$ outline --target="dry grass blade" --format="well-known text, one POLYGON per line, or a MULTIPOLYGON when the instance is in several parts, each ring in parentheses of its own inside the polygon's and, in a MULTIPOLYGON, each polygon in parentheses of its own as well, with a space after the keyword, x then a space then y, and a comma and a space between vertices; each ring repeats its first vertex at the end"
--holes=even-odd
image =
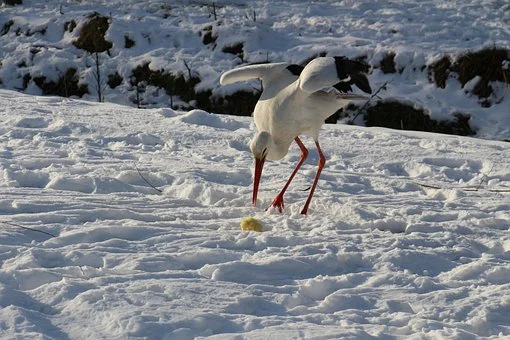
POLYGON ((53 234, 48 232, 32 228, 28 227, 15 223, 7 221, 0 221, 0 223, 1 223, 14 227, 22 228, 23 229, 41 233, 45 234, 52 237, 56 237, 57 236, 53 234))
POLYGON ((156 187, 145 178, 142 174, 138 167, 135 164, 135 167, 138 173, 143 180, 151 187, 160 193, 164 192, 160 189, 156 187))

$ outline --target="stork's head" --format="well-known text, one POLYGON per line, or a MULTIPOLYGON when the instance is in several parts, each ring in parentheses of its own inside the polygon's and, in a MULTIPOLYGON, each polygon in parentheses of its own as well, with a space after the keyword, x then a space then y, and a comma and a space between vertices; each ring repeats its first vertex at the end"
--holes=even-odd
POLYGON ((264 164, 267 154, 268 154, 272 139, 270 134, 266 131, 262 131, 257 133, 250 143, 250 148, 254 156, 255 160, 255 169, 253 187, 253 194, 252 201, 253 205, 256 205, 259 184, 264 164))

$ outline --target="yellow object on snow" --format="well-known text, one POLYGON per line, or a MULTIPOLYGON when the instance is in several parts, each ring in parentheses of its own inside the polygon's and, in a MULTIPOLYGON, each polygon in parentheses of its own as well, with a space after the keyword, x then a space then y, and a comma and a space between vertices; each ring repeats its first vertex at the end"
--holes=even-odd
POLYGON ((244 231, 254 231, 261 232, 263 231, 263 227, 262 225, 256 218, 252 217, 246 217, 241 220, 240 225, 241 229, 244 231))

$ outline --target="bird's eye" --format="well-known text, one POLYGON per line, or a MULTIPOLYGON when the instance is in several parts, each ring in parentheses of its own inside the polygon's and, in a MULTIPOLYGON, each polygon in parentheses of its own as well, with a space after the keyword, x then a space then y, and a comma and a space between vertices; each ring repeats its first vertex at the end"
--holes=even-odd
POLYGON ((265 156, 267 153, 267 148, 264 148, 263 153, 261 153, 265 156))

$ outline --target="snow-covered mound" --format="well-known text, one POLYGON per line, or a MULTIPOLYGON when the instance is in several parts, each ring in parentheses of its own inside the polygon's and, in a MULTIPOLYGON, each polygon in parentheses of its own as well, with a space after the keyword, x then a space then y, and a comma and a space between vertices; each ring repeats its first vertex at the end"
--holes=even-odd
POLYGON ((192 339, 196 337, 214 339, 367 338, 464 339, 510 337, 510 233, 510 160, 507 143, 462 137, 337 125, 324 126, 320 140, 328 160, 307 217, 299 214, 315 172, 317 157, 314 149, 287 193, 285 213, 264 212, 299 158, 297 146, 280 162, 268 162, 262 178, 259 209, 251 206, 252 157, 247 146, 252 135, 251 118, 214 115, 203 111, 178 112, 168 109, 139 110, 112 104, 101 104, 55 97, 37 97, 0 89, 0 261, 0 333, 2 338, 93 339, 192 339), (256 216, 266 228, 262 233, 241 231, 239 223, 244 216, 256 216))
MULTIPOLYGON (((158 0, 142 1, 62 1, 57 4, 47 0, 24 0, 22 6, 2 7, 0 14, 0 74, 1 86, 31 94, 77 95, 89 100, 98 100, 148 108, 161 107, 199 108, 212 112, 250 115, 260 85, 256 82, 221 88, 218 80, 221 73, 241 64, 284 61, 303 63, 315 56, 323 54, 362 58, 373 67, 370 77, 372 88, 377 89, 386 84, 386 90, 379 93, 381 97, 407 103, 409 107, 416 107, 435 121, 452 120, 461 114, 478 137, 501 140, 510 139, 508 86, 510 57, 509 5, 500 1, 465 0, 449 1, 430 0, 420 1, 345 0, 307 1, 245 1, 239 0, 162 2, 158 0), (462 66, 474 72, 466 80, 463 68, 456 63, 466 52, 476 52, 484 48, 499 48, 503 54, 496 58, 483 58, 474 65, 462 66), (94 19, 98 20, 92 35, 87 25, 94 19), (490 65, 488 70, 473 70, 486 65, 490 65)), ((409 128, 408 123, 399 118, 395 126, 409 128)))

